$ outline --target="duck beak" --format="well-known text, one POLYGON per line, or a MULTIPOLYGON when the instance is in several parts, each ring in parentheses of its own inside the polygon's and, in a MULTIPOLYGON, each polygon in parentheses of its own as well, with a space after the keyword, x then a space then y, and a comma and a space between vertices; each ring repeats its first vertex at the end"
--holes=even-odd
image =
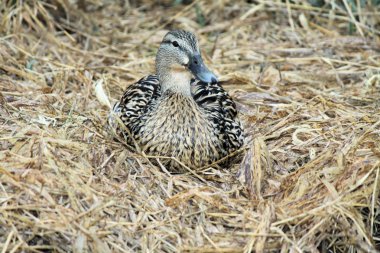
POLYGON ((192 74, 198 79, 203 82, 215 84, 217 83, 217 77, 206 67, 200 54, 196 55, 194 55, 190 61, 188 67, 192 74))

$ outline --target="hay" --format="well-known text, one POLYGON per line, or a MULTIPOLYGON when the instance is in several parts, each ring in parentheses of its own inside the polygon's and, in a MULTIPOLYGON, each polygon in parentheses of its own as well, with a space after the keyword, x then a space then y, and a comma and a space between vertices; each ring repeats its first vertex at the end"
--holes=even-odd
POLYGON ((363 1, 327 1, 331 4, 312 6, 305 1, 207 1, 185 1, 191 3, 173 5, 170 0, 155 4, 149 2, 92 0, 62 1, 15 0, 0 3, 0 227, 0 249, 4 252, 307 252, 376 252, 380 246, 380 112, 380 11, 374 0, 364 6, 356 6, 363 1), (167 168, 153 165, 146 157, 130 150, 121 142, 113 139, 105 126, 109 110, 103 92, 114 103, 128 84, 153 71, 155 51, 163 35, 171 28, 181 28, 197 32, 207 64, 219 75, 223 85, 235 99, 244 124, 247 138, 242 161, 227 168, 204 168, 191 173, 171 174, 167 168))

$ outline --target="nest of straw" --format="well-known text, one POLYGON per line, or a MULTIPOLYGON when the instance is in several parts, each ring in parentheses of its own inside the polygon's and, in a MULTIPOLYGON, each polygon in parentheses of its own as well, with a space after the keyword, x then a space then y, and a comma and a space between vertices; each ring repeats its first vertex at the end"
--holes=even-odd
POLYGON ((378 252, 380 245, 380 112, 380 7, 378 1, 244 1, 152 1, 62 0, 45 1, 29 0, 0 2, 0 247, 3 252, 345 252, 378 252), (154 55, 165 32, 174 28, 190 30, 198 35, 206 62, 219 76, 223 86, 235 100, 244 125, 246 138, 242 160, 228 167, 214 166, 186 173, 175 174, 112 138, 106 125, 110 104, 117 100, 129 84, 154 71, 154 55))

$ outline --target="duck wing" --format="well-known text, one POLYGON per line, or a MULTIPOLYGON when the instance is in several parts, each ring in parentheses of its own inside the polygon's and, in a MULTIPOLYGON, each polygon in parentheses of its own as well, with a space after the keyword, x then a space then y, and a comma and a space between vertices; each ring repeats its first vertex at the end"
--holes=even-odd
POLYGON ((223 139, 223 146, 227 154, 239 149, 243 143, 243 134, 240 122, 237 116, 237 112, 235 103, 229 95, 218 83, 214 84, 205 83, 197 80, 192 81, 192 91, 193 97, 197 104, 205 110, 215 129, 223 139))
POLYGON ((217 83, 215 84, 206 83, 196 80, 192 84, 192 89, 193 97, 197 104, 206 110, 210 112, 216 112, 223 115, 225 117, 233 119, 236 117, 237 113, 236 106, 234 102, 227 92, 217 83))
POLYGON ((148 111, 152 104, 156 102, 157 98, 161 96, 161 91, 158 79, 156 75, 150 75, 141 79, 137 82, 129 86, 125 91, 120 101, 115 104, 113 108, 113 112, 120 118, 128 129, 134 121, 138 120, 140 116, 148 111))

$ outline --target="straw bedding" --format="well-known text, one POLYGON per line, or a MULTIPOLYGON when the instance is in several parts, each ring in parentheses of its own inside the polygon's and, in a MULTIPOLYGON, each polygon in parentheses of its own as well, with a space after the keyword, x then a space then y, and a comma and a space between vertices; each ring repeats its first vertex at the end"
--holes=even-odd
POLYGON ((85 0, 63 1, 14 0, 0 2, 0 249, 4 252, 308 252, 378 252, 380 247, 380 112, 380 5, 375 1, 328 1, 323 6, 321 1, 178 1, 173 2, 85 0), (127 85, 154 71, 154 55, 164 33, 175 28, 190 30, 198 35, 206 63, 219 77, 223 86, 235 100, 245 129, 245 146, 239 152, 240 160, 226 167, 217 165, 177 175, 159 164, 165 158, 150 157, 140 154, 113 137, 106 125, 110 105, 118 99, 127 85))

